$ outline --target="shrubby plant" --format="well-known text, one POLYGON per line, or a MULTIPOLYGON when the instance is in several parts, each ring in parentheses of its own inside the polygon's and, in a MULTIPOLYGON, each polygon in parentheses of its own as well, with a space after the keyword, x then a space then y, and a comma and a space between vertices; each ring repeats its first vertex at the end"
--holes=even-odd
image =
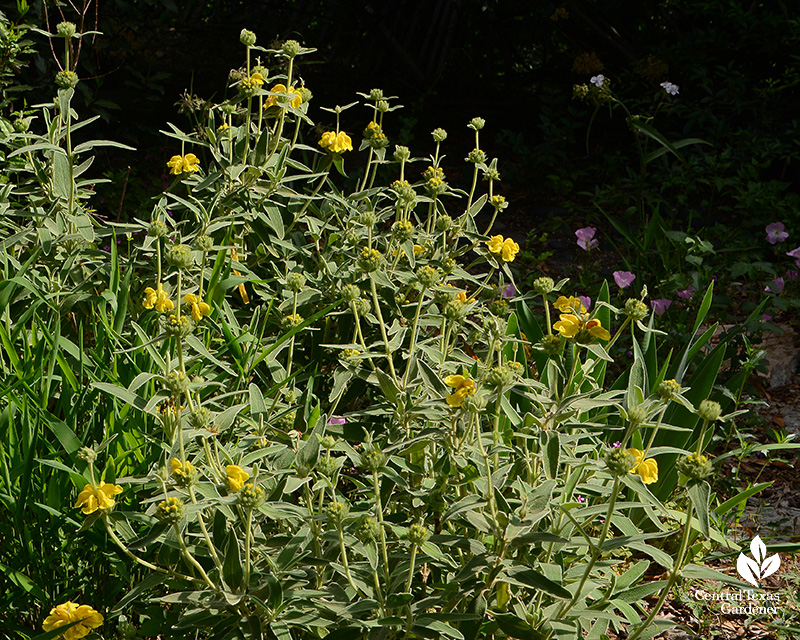
MULTIPOLYGON (((292 40, 271 51, 244 30, 245 64, 229 77, 229 99, 210 106, 194 131, 166 130, 175 152, 167 164, 172 180, 149 214, 129 224, 104 224, 91 215, 89 183, 81 179, 99 142, 72 144, 80 124, 70 106, 74 79, 61 77, 55 103, 41 106, 29 131, 4 133, 10 176, 2 197, 10 215, 4 223, 4 371, 28 383, 19 352, 31 353, 44 372, 42 412, 55 406, 75 423, 49 423, 68 456, 49 465, 76 487, 57 507, 82 523, 70 536, 104 536, 131 565, 131 589, 109 610, 99 611, 91 589, 44 595, 54 608, 36 626, 72 640, 94 631, 111 638, 116 618, 120 636, 193 634, 210 638, 600 638, 610 629, 627 629, 629 638, 652 637, 671 624, 655 617, 680 579, 729 577, 689 560, 688 547, 698 537, 729 545, 716 526, 716 517, 746 498, 739 496, 715 508, 707 478, 715 466, 705 451, 717 422, 730 418, 709 398, 725 343, 703 354, 713 329, 687 343, 678 363, 658 360, 656 322, 646 306, 646 286, 636 298, 614 299, 604 285, 591 311, 568 282, 539 277, 530 292, 518 292, 512 267, 520 246, 491 230, 508 204, 500 193, 498 161, 481 149, 482 118, 467 124, 476 142, 466 161, 474 166, 469 192, 450 184, 442 163, 448 133, 436 128, 428 158, 391 143, 384 128, 398 100, 374 88, 349 105, 328 109, 331 125, 313 129, 312 93, 296 75, 295 59, 314 51, 292 40), (632 365, 615 381, 605 379, 612 347, 622 344, 633 352, 632 365), (98 236, 127 234, 136 239, 125 263, 112 242, 110 255, 95 249, 98 236), (98 412, 83 424, 67 404, 89 393, 98 412), (365 124, 361 136, 342 128, 341 113, 362 108, 365 124), (349 180, 355 146, 368 153, 362 175, 349 180), (492 219, 485 229, 475 219, 486 210, 492 219), (41 315, 59 332, 40 330, 41 315)), ((7 415, 33 400, 22 390, 4 400, 7 415)), ((709 288, 695 323, 696 335, 712 301, 709 288)), ((13 455, 32 466, 32 447, 20 447, 13 455)), ((9 496, 27 492, 6 480, 9 496)))

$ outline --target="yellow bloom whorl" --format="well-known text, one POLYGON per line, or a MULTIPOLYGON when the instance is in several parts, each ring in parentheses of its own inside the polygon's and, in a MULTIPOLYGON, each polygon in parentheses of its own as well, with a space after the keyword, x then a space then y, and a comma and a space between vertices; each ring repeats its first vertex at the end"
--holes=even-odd
POLYGON ((226 472, 228 482, 229 490, 233 492, 239 492, 246 481, 250 478, 250 474, 237 465, 227 465, 225 470, 226 472))
POLYGON ((513 262, 519 250, 519 245, 512 238, 505 238, 501 235, 495 235, 485 242, 491 253, 495 254, 499 254, 503 261, 508 262, 513 262))
POLYGON ((82 508, 82 511, 86 516, 98 510, 106 510, 112 508, 115 503, 114 496, 122 492, 123 488, 118 485, 110 484, 100 481, 99 485, 95 486, 91 484, 87 484, 79 494, 74 508, 82 508))
POLYGON ((69 601, 52 608, 48 617, 43 621, 42 627, 44 631, 51 631, 74 622, 79 622, 66 630, 59 636, 67 640, 78 640, 89 634, 92 630, 102 625, 104 620, 101 614, 88 605, 79 605, 69 601))
POLYGON ((630 473, 634 473, 640 476, 644 484, 652 484, 658 480, 658 466, 656 460, 652 458, 644 459, 644 455, 643 451, 635 448, 630 448, 629 452, 633 454, 636 460, 636 465, 631 469, 630 473))
POLYGON ((459 407, 463 404, 467 397, 476 393, 477 389, 474 381, 466 376, 458 375, 449 375, 443 381, 449 386, 454 387, 454 392, 446 397, 446 403, 452 407, 459 407))

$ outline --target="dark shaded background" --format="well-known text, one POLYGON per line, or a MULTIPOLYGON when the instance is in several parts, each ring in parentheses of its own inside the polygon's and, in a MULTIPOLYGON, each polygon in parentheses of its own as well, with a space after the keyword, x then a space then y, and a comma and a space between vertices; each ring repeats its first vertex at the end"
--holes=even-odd
MULTIPOLYGON (((103 125, 92 133, 135 145, 144 155, 108 156, 103 167, 119 183, 120 173, 130 166, 128 198, 136 198, 138 177, 142 180, 142 195, 157 182, 141 159, 157 165, 172 152, 159 132, 168 120, 187 130, 191 122, 175 110, 183 91, 220 102, 229 71, 244 62, 238 35, 243 27, 256 32, 260 46, 271 47, 290 37, 318 51, 300 59, 297 71, 314 94, 310 117, 325 126, 333 117, 318 108, 353 102, 356 92, 379 87, 406 107, 387 116, 385 129, 392 143, 410 144, 418 156, 431 152, 430 130, 440 126, 448 129, 449 178, 456 183, 470 170, 461 162, 473 143, 465 124, 477 114, 488 120, 481 142, 490 157, 499 156, 504 192, 533 211, 580 197, 582 192, 636 178, 637 157, 633 138, 622 113, 594 109, 572 98, 572 88, 598 72, 579 62, 582 55, 598 60, 616 93, 636 116, 653 113, 662 94, 657 84, 667 79, 681 86, 680 94, 653 124, 668 138, 699 137, 711 143, 711 147, 686 149, 686 165, 665 158, 649 175, 649 190, 670 184, 663 196, 702 219, 712 214, 747 219, 787 193, 797 193, 799 179, 800 20, 797 3, 696 0, 521 2, 506 0, 398 0, 387 2, 356 0, 233 1, 97 0, 86 10, 84 29, 97 27, 104 35, 84 42, 78 69, 85 112, 103 115, 103 125)), ((40 37, 40 56, 25 72, 27 80, 48 96, 54 67, 48 44, 40 37)), ((29 23, 54 25, 63 18, 81 21, 71 8, 55 9, 36 4, 25 17, 29 23)), ((357 136, 370 117, 365 108, 346 111, 344 127, 357 136)), ((114 185, 105 189, 110 200, 118 198, 114 185)), ((304 130, 312 145, 320 133, 304 130)))

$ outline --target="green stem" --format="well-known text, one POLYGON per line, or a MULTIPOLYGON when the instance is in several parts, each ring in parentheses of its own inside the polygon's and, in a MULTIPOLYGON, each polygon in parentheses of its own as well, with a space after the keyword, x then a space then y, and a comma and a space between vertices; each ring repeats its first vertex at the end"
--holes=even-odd
POLYGON ((180 530, 177 523, 173 523, 173 527, 174 529, 185 560, 196 569, 197 569, 206 584, 213 590, 219 592, 219 588, 211 581, 204 569, 189 551, 184 541, 180 530))
POLYGON ((388 554, 383 515, 382 503, 380 493, 380 486, 377 469, 373 471, 373 484, 375 496, 375 503, 378 521, 380 529, 380 540, 382 556, 384 568, 384 575, 387 588, 389 588, 389 569, 388 554))
POLYGON ((381 310, 381 306, 378 299, 376 283, 374 277, 370 276, 370 284, 374 308, 379 324, 380 330, 385 347, 387 360, 392 378, 395 384, 399 386, 398 381, 393 362, 392 355, 385 324, 381 310))
POLYGON ((619 476, 615 476, 614 483, 603 526, 600 537, 597 543, 592 549, 591 557, 587 565, 581 580, 571 601, 563 606, 557 617, 562 617, 578 603, 581 597, 584 586, 590 575, 591 571, 602 554, 602 548, 609 531, 611 519, 619 492, 620 484, 619 476))
POLYGON ((247 528, 245 542, 245 558, 244 575, 243 588, 246 592, 249 587, 251 571, 251 556, 252 534, 252 518, 253 512, 252 508, 247 511, 247 528))
POLYGON ((652 622, 661 609, 672 588, 680 577, 680 573, 687 549, 691 531, 691 517, 693 509, 693 505, 691 502, 688 509, 680 548, 672 570, 670 573, 666 587, 662 591, 660 597, 643 622, 628 638, 628 640, 636 640, 647 628, 652 622))
POLYGON ((409 571, 405 588, 404 592, 409 593, 411 589, 415 567, 415 561, 418 547, 417 544, 412 544, 411 549, 411 553, 409 571))
POLYGON ((184 580, 195 581, 198 579, 191 576, 186 575, 154 565, 131 552, 118 537, 110 526, 104 514, 102 519, 108 534, 115 543, 122 551, 126 555, 131 559, 141 565, 151 570, 184 580))

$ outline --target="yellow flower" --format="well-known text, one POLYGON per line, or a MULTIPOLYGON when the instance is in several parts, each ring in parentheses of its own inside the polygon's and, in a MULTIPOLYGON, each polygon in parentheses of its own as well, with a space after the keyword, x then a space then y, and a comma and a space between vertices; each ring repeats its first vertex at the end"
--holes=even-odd
POLYGON ((453 407, 458 407, 462 405, 468 396, 476 393, 477 389, 474 381, 467 377, 460 375, 449 375, 443 380, 447 385, 455 388, 454 393, 446 397, 447 404, 453 407))
POLYGON ((89 634, 92 630, 102 625, 104 620, 101 614, 88 605, 79 605, 69 601, 52 608, 50 614, 44 621, 42 627, 44 631, 51 631, 74 622, 78 623, 66 630, 58 637, 62 637, 66 640, 78 640, 89 634))
POLYGON ((496 235, 489 238, 491 239, 485 242, 491 252, 497 254, 501 253, 503 247, 503 243, 504 239, 502 235, 496 235))
POLYGON ((150 309, 154 308, 159 312, 171 311, 174 307, 174 305, 165 292, 161 283, 159 283, 156 290, 148 286, 145 290, 145 297, 143 305, 146 309, 150 309))
POLYGON ((171 473, 181 479, 189 478, 194 468, 192 464, 187 460, 183 465, 178 458, 172 458, 170 461, 170 465, 171 473))
POLYGON ((250 77, 242 79, 240 85, 241 89, 245 92, 252 92, 257 89, 263 85, 264 81, 263 75, 259 72, 255 72, 250 77))
POLYGON ((571 313, 560 315, 560 319, 553 326, 564 338, 573 339, 577 342, 582 343, 590 342, 594 339, 609 340, 611 337, 610 333, 602 326, 599 320, 595 319, 587 319, 586 315, 580 317, 571 313))
POLYGON ((74 508, 82 507, 82 511, 86 516, 98 510, 107 510, 113 507, 115 503, 114 496, 122 492, 123 488, 119 485, 109 484, 101 480, 98 486, 90 484, 85 485, 84 489, 79 494, 74 508))
POLYGON ((172 156, 167 165, 170 169, 170 175, 179 175, 183 173, 190 173, 198 171, 199 158, 194 153, 189 153, 184 156, 178 155, 172 156))
POLYGON ((337 153, 341 153, 344 151, 352 151, 353 148, 351 139, 345 132, 341 131, 337 133, 335 142, 331 146, 331 150, 337 153))
POLYGON ((518 244, 510 238, 506 238, 503 242, 501 253, 502 259, 506 262, 513 262, 520 248, 518 244))
POLYGON ((467 303, 467 299, 466 292, 460 290, 457 294, 456 298, 459 302, 463 303, 467 303))
POLYGON ((501 235, 495 235, 485 242, 491 253, 500 254, 501 258, 506 262, 512 262, 519 251, 519 245, 510 238, 505 238, 501 235))
POLYGON ((194 153, 188 153, 183 158, 183 172, 188 173, 195 172, 199 170, 198 163, 199 165, 199 159, 194 153))
POLYGON ((226 474, 230 491, 235 492, 240 491, 245 482, 250 478, 250 474, 246 472, 240 467, 237 465, 226 465, 226 474))
POLYGON ((319 142, 319 145, 335 153, 339 154, 345 151, 351 151, 353 150, 351 138, 343 131, 334 132, 329 131, 323 134, 319 142))
POLYGON ((658 481, 658 468, 657 461, 652 458, 644 459, 644 454, 642 450, 631 448, 628 451, 633 454, 636 460, 636 464, 630 472, 637 474, 641 477, 644 484, 650 484, 658 481))
POLYGON ((555 301, 554 306, 563 313, 570 313, 583 314, 587 312, 587 310, 578 297, 569 297, 561 296, 555 301))
MULTIPOLYGON (((290 103, 292 107, 299 108, 302 102, 302 97, 299 91, 293 87, 287 89, 285 85, 281 83, 278 83, 271 88, 270 92, 274 94, 285 93, 291 96, 290 103)), ((277 99, 276 96, 269 96, 264 104, 264 108, 266 108, 277 103, 277 99)))
POLYGON ((425 248, 422 246, 418 244, 414 244, 413 249, 415 257, 418 257, 425 252, 425 248))
POLYGON ((187 293, 184 297, 184 302, 190 309, 192 318, 195 322, 199 322, 202 318, 210 315, 211 310, 208 304, 199 300, 193 293, 187 293))
POLYGON ((335 132, 327 131, 322 136, 319 142, 319 145, 324 148, 328 148, 332 145, 336 138, 335 132))

